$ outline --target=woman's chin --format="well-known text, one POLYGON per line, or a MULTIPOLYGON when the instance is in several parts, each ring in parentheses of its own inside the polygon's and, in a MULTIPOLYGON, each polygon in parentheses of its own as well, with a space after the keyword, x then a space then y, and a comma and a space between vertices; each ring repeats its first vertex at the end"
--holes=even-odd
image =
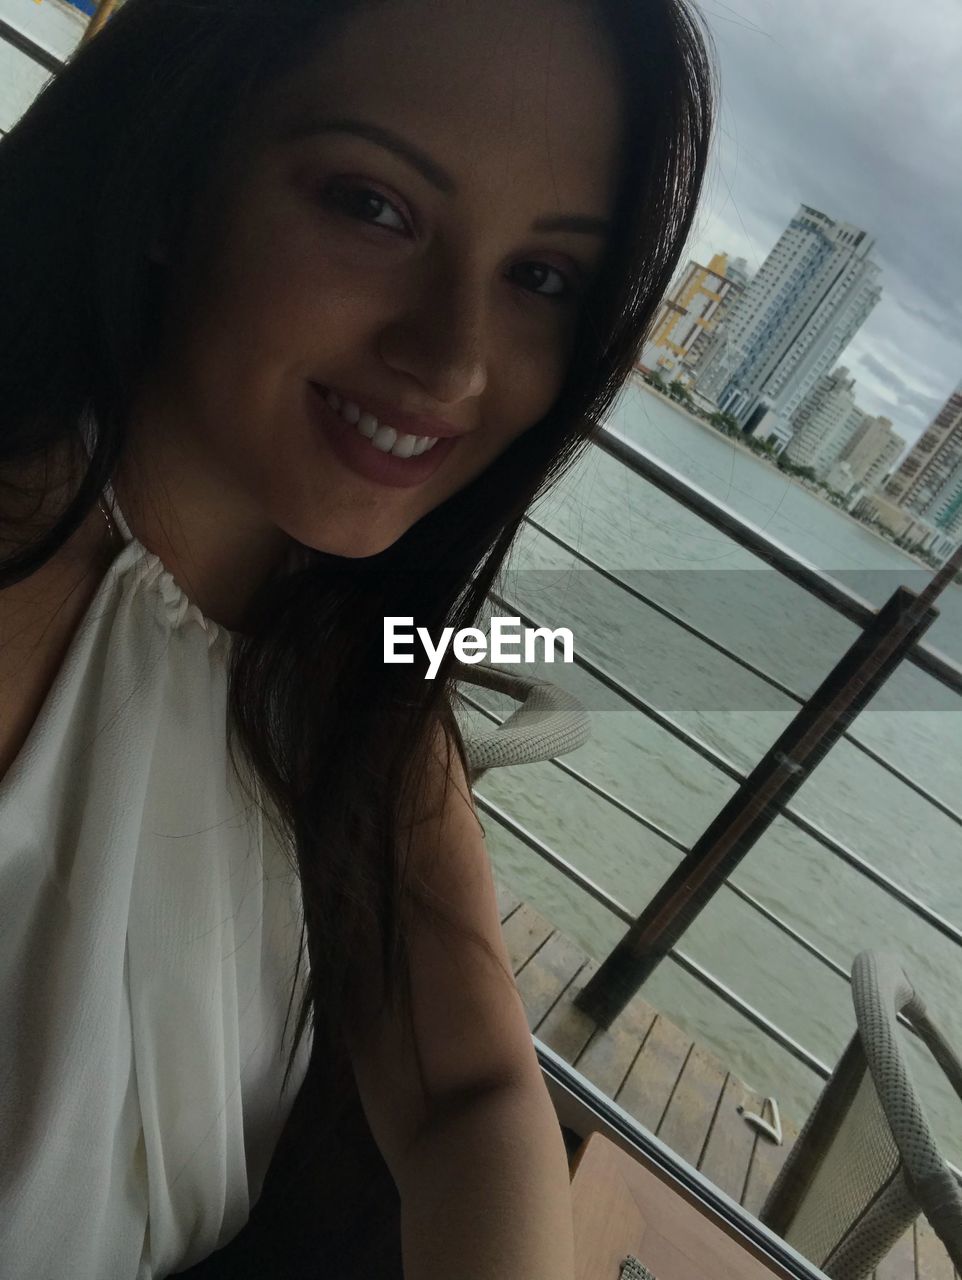
POLYGON ((367 559, 378 555, 386 551, 396 543, 403 534, 404 530, 377 533, 368 530, 345 530, 342 534, 321 538, 311 544, 314 549, 325 554, 350 559, 367 559))

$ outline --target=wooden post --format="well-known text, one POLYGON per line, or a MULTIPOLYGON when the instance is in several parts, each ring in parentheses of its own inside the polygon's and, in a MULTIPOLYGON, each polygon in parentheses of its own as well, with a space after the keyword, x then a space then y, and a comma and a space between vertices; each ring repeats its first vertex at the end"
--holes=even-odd
POLYGON ((113 11, 117 6, 120 0, 98 0, 96 11, 92 16, 79 42, 80 46, 87 43, 105 24, 113 11))

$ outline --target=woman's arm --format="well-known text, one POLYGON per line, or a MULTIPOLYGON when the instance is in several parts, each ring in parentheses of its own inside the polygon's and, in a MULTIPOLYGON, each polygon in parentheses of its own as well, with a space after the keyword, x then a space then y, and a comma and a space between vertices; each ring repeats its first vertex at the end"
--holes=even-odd
POLYGON ((574 1280, 574 1249, 568 1161, 565 1146, 550 1097, 539 1075, 539 1080, 487 1092, 456 1108, 423 1133, 409 1153, 399 1182, 404 1280, 438 1280, 442 1277, 457 1277, 461 1280, 574 1280))
POLYGON ((549 1097, 503 939, 491 866, 468 786, 456 754, 452 751, 452 777, 445 803, 420 823, 411 872, 442 902, 457 931, 440 929, 425 916, 410 938, 413 1026, 401 1026, 399 1017, 379 1009, 380 971, 375 945, 355 958, 346 1041, 366 1119, 400 1193, 405 1280, 495 1280, 573 1280, 572 1222, 567 1157, 560 1127, 549 1097), (503 971, 472 937, 460 935, 465 928, 488 942, 503 971))

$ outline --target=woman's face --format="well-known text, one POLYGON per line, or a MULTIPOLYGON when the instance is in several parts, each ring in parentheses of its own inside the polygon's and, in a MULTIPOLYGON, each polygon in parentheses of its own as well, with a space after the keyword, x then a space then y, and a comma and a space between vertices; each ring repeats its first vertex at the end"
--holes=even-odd
POLYGON ((311 548, 356 558, 386 549, 422 516, 462 488, 549 410, 561 386, 584 294, 606 248, 602 224, 612 217, 621 139, 617 73, 588 5, 566 0, 391 0, 358 10, 337 38, 274 91, 226 156, 197 212, 187 269, 175 275, 163 369, 164 434, 175 433, 178 454, 208 485, 206 530, 218 519, 279 530, 311 548), (400 423, 399 413, 442 419, 448 426, 405 433, 449 437, 407 459, 379 451, 400 423), (322 403, 320 385, 379 418, 374 443, 322 403), (553 229, 547 222, 564 215, 584 224, 553 229))

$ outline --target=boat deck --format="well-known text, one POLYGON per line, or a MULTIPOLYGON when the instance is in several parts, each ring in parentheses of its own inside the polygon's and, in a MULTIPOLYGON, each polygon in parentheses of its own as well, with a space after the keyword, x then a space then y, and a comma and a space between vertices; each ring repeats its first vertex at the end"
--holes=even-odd
MULTIPOLYGON (((732 1198, 757 1215, 800 1127, 781 1116, 785 1141, 780 1147, 744 1122, 737 1107, 761 1114, 763 1100, 720 1062, 637 994, 607 1030, 598 1028, 572 1001, 600 965, 529 905, 520 900, 495 874, 503 936, 532 1033, 732 1198)), ((960 1280, 944 1248, 922 1217, 874 1272, 874 1280, 960 1280)))

